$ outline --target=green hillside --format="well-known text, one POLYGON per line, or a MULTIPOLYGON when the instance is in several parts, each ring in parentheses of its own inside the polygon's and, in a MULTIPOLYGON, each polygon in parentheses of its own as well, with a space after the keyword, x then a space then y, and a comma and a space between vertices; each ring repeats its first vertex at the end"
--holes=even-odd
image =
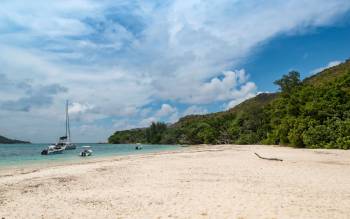
MULTIPOLYGON (((120 131, 115 132, 108 140, 111 143, 119 144, 138 143, 157 143, 172 144, 176 143, 185 144, 195 144, 202 143, 200 139, 194 138, 192 140, 190 134, 193 138, 194 133, 191 134, 193 130, 187 130, 197 126, 209 124, 219 127, 218 131, 220 131, 222 124, 232 120, 239 112, 248 110, 249 109, 258 109, 264 107, 275 98, 277 97, 277 94, 271 93, 263 93, 245 101, 233 108, 227 111, 202 115, 191 115, 180 118, 178 122, 167 126, 161 123, 154 123, 150 128, 143 128, 120 131), (159 133, 158 129, 160 130, 164 130, 164 125, 166 130, 161 136, 159 141, 154 141, 150 140, 152 133, 159 133)), ((212 139, 209 143, 230 143, 229 139, 212 139)), ((155 139, 159 139, 158 135, 155 139)))
POLYGON ((123 131, 118 131, 108 139, 109 143, 120 144, 129 144, 141 142, 146 143, 146 135, 145 137, 146 128, 140 128, 138 129, 125 130, 123 131))
POLYGON ((329 82, 333 81, 339 78, 344 76, 349 73, 350 65, 350 59, 345 62, 339 65, 326 69, 323 71, 319 73, 308 78, 304 79, 304 83, 313 85, 318 86, 322 85, 329 82))
POLYGON ((117 132, 109 138, 109 143, 132 143, 141 142, 145 143, 192 144, 226 144, 230 143, 239 144, 276 144, 312 148, 337 148, 346 149, 350 148, 350 60, 337 66, 325 70, 301 82, 299 73, 294 71, 287 74, 274 83, 280 87, 280 92, 271 94, 264 93, 248 100, 227 111, 203 115, 194 115, 181 118, 177 123, 167 126, 161 123, 152 124, 149 128, 117 132))
POLYGON ((0 136, 0 144, 26 144, 31 142, 17 140, 11 139, 5 138, 7 137, 0 136))

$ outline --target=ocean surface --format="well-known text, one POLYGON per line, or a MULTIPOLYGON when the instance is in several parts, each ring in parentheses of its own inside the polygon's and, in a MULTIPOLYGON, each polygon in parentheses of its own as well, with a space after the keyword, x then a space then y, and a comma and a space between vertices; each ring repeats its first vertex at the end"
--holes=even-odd
POLYGON ((61 154, 53 155, 49 155, 45 156, 40 154, 43 149, 50 144, 0 144, 0 168, 6 166, 16 166, 32 164, 37 164, 55 162, 78 161, 82 159, 89 159, 105 157, 119 155, 142 154, 146 153, 164 151, 170 150, 174 150, 182 146, 177 145, 143 145, 143 150, 135 150, 136 145, 128 144, 121 144, 117 145, 111 144, 91 144, 87 143, 83 144, 77 144, 77 150, 69 150, 65 151, 61 154), (79 154, 83 145, 87 145, 92 146, 93 154, 91 157, 80 157, 79 154))

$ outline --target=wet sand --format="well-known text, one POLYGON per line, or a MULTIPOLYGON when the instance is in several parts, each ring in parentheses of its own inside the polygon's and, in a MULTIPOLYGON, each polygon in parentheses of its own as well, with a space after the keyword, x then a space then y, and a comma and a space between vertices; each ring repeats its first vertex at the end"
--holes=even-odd
POLYGON ((350 151, 332 150, 312 150, 277 147, 244 145, 206 146, 202 145, 185 148, 169 152, 114 157, 86 162, 17 168, 0 169, 0 218, 195 218, 350 218, 350 151), (254 152, 264 157, 284 159, 282 161, 265 160, 257 157, 254 152))

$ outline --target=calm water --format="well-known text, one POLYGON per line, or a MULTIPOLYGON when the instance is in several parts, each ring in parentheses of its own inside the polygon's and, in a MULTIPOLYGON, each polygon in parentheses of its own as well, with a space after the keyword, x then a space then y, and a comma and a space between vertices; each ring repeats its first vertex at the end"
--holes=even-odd
POLYGON ((43 163, 62 161, 73 161, 83 159, 89 159, 99 157, 106 157, 116 155, 121 155, 138 154, 168 150, 175 150, 181 146, 169 145, 143 145, 143 150, 135 150, 135 145, 130 145, 126 144, 122 145, 102 144, 77 144, 77 150, 70 150, 66 151, 65 150, 63 154, 44 156, 39 153, 49 144, 0 144, 0 167, 3 166, 24 165, 29 164, 43 163), (79 154, 83 145, 88 145, 92 146, 93 152, 93 156, 84 158, 79 156, 79 154))

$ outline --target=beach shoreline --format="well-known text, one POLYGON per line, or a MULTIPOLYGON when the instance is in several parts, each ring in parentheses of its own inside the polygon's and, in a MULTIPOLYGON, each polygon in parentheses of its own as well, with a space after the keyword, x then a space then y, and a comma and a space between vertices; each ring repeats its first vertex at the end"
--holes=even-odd
POLYGON ((24 163, 7 165, 0 166, 0 178, 7 175, 6 173, 11 173, 15 172, 19 174, 25 174, 28 172, 37 171, 49 168, 62 167, 74 165, 78 165, 91 164, 105 162, 118 161, 126 159, 133 158, 141 157, 144 155, 148 155, 152 156, 157 155, 173 153, 180 153, 182 148, 194 147, 198 147, 198 145, 189 145, 191 146, 186 146, 176 149, 160 151, 135 154, 121 154, 107 155, 95 157, 93 156, 89 157, 85 157, 78 160, 77 159, 57 160, 50 160, 46 162, 45 161, 24 163))
POLYGON ((40 152, 42 149, 47 147, 47 144, 39 143, 41 144, 33 144, 29 148, 25 145, 21 144, 17 145, 6 145, 0 144, 0 169, 16 169, 32 167, 46 167, 64 164, 71 164, 80 163, 109 158, 137 154, 141 154, 175 150, 182 146, 176 145, 153 145, 143 144, 143 150, 135 150, 136 145, 130 144, 111 144, 77 143, 77 150, 66 150, 64 153, 52 156, 41 155, 40 152), (93 156, 85 157, 80 157, 81 147, 87 144, 93 148, 93 156))
POLYGON ((170 218, 338 218, 350 218, 350 177, 350 151, 336 150, 319 150, 257 145, 200 145, 198 146, 182 147, 175 150, 100 158, 82 161, 23 167, 9 167, 0 169, 0 218, 170 218), (282 159, 284 161, 263 160, 253 154, 255 153, 265 157, 282 159))

